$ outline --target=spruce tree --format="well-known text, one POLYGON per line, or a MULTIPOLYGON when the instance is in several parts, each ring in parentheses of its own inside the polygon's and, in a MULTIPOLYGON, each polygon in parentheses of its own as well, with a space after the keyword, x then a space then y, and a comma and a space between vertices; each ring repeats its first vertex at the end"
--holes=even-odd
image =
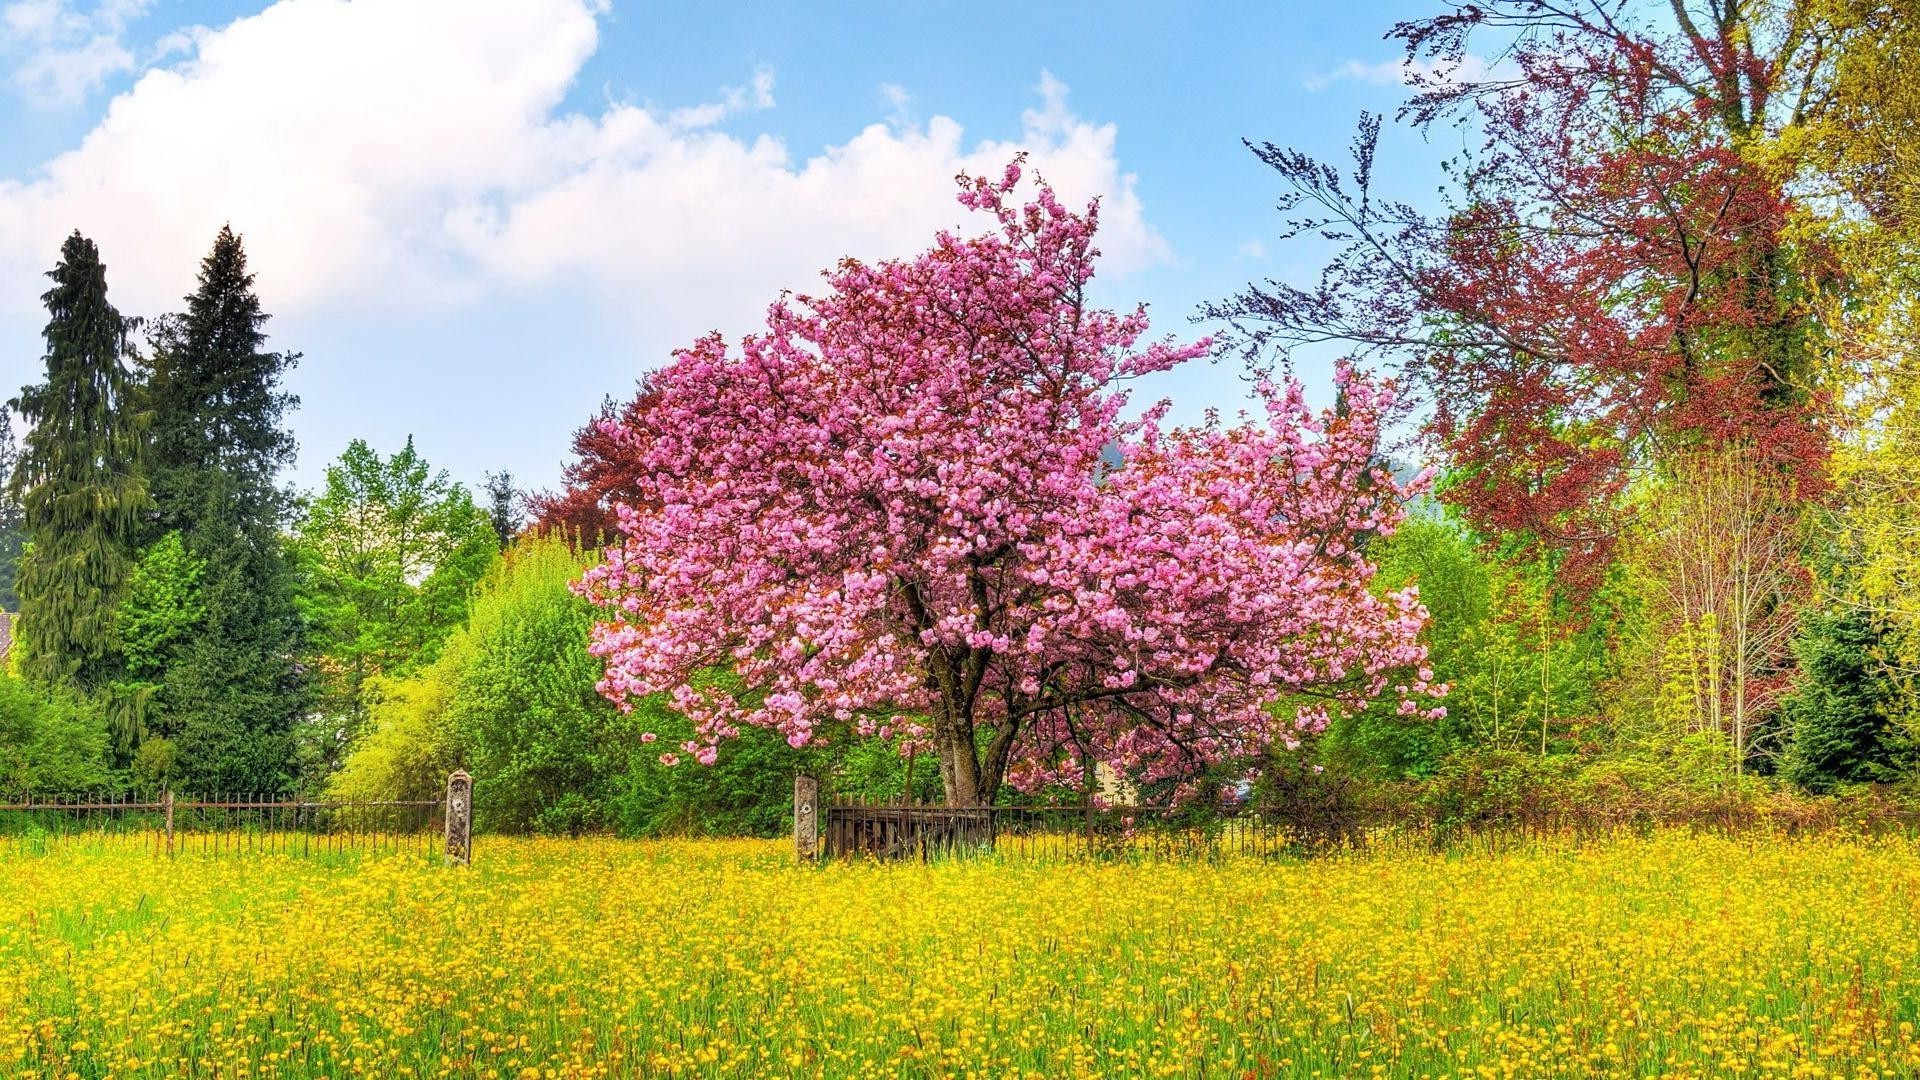
POLYGON ((43 297, 50 317, 44 333, 46 382, 24 388, 10 406, 30 424, 10 486, 20 505, 27 544, 19 565, 21 671, 32 680, 88 692, 108 691, 121 667, 116 634, 116 609, 133 561, 143 511, 149 506, 141 465, 140 417, 134 411, 132 376, 124 363, 137 321, 122 317, 108 300, 105 269, 95 245, 75 231, 63 245, 60 263, 47 275, 55 284, 43 297))
POLYGON ((10 482, 19 459, 19 448, 12 426, 11 410, 0 405, 0 611, 13 612, 18 610, 17 576, 19 560, 24 542, 24 517, 21 504, 10 482))
POLYGON ((488 516, 497 536, 500 550, 504 551, 509 548, 522 528, 523 520, 521 512, 522 498, 514 486, 510 472, 503 470, 496 473, 487 473, 485 487, 489 502, 488 516))
POLYGON ((172 783, 204 790, 274 790, 292 776, 292 726, 304 706, 297 666, 300 622, 295 604, 296 581, 282 532, 291 513, 291 496, 279 484, 279 473, 292 460, 295 444, 283 421, 298 401, 280 387, 298 355, 266 350, 265 321, 241 240, 229 227, 223 227, 200 267, 197 290, 186 298, 186 311, 161 319, 151 337, 152 359, 145 392, 152 415, 151 470, 154 505, 146 538, 157 546, 177 535, 189 561, 200 568, 193 605, 202 614, 196 631, 179 639, 162 659, 147 723, 170 743, 161 759, 172 764, 172 783))
POLYGON ((1893 687, 1881 658, 1885 652, 1880 632, 1869 614, 1857 611, 1809 612, 1795 645, 1801 668, 1798 684, 1784 704, 1793 735, 1782 771, 1786 778, 1818 794, 1842 783, 1881 782, 1897 779, 1910 749, 1892 718, 1893 687))

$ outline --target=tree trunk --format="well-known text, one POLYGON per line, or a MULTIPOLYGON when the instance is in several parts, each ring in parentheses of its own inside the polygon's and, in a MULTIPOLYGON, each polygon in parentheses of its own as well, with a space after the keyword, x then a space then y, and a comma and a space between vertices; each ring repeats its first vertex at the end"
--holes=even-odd
POLYGON ((933 735, 947 806, 958 807, 983 805, 992 798, 992 792, 984 792, 973 734, 970 726, 943 719, 936 723, 933 735))

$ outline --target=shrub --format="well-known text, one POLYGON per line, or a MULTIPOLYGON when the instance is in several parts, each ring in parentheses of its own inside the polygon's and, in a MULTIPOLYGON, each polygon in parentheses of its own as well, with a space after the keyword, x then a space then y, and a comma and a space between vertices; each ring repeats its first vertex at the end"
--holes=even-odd
POLYGON ((64 692, 48 690, 7 675, 0 675, 0 790, 10 794, 67 793, 98 793, 120 786, 110 767, 108 730, 102 709, 89 701, 64 692))

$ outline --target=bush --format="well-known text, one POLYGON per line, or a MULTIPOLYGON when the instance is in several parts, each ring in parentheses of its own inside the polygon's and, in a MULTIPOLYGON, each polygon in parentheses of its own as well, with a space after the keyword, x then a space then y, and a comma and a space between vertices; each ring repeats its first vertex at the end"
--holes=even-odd
POLYGON ((690 725, 657 698, 640 701, 624 714, 596 692, 603 666, 586 648, 595 612, 571 590, 589 558, 557 536, 525 538, 497 562, 475 592, 466 624, 455 631, 433 663, 407 679, 376 679, 368 685, 368 725, 327 787, 336 797, 352 799, 430 798, 439 791, 449 770, 463 766, 474 775, 476 828, 488 831, 568 834, 601 830, 633 835, 684 833, 773 835, 788 827, 791 777, 797 769, 820 766, 822 751, 791 749, 777 733, 752 728, 723 746, 716 766, 665 766, 659 759, 693 737, 690 725))
POLYGON ((602 664, 586 650, 594 615, 590 605, 571 591, 588 558, 559 537, 534 537, 510 549, 482 581, 472 600, 467 621, 449 640, 430 674, 446 685, 446 729, 460 758, 476 778, 476 826, 494 830, 572 832, 604 826, 602 811, 639 735, 632 722, 596 692, 602 664))
POLYGON ((338 799, 363 801, 432 799, 438 796, 459 759, 445 720, 450 691, 431 668, 425 674, 407 679, 375 678, 366 685, 369 713, 366 730, 329 783, 329 792, 338 799))
POLYGON ((109 738, 104 713, 97 705, 67 693, 39 688, 10 675, 0 675, 0 790, 12 795, 51 793, 99 793, 117 789, 121 785, 111 769, 109 738))

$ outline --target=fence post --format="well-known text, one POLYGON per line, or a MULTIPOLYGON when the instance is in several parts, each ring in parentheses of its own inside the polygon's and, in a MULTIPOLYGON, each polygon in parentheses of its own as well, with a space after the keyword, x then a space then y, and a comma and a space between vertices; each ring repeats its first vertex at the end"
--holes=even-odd
POLYGON ((1095 834, 1095 794, 1098 776, 1096 764, 1091 753, 1091 747, 1083 748, 1082 757, 1083 783, 1085 805, 1084 809, 1085 819, 1084 823, 1088 857, 1092 858, 1096 851, 1095 834))
POLYGON ((471 799, 472 781, 470 775, 463 770, 457 770, 448 777, 445 810, 445 851, 447 860, 454 865, 469 865, 471 860, 471 799))
POLYGON ((803 862, 813 861, 819 855, 818 779, 810 775, 796 774, 794 782, 794 840, 797 859, 803 862))
POLYGON ((162 800, 164 815, 164 825, 166 849, 167 854, 170 858, 174 853, 174 795, 169 787, 163 793, 162 800))

